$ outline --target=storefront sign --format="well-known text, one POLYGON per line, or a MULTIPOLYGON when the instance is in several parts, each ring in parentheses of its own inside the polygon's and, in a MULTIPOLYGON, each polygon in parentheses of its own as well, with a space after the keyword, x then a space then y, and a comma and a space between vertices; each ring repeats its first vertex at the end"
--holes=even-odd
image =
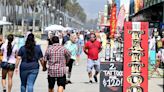
POLYGON ((150 25, 146 22, 125 22, 124 31, 124 75, 123 92, 148 92, 148 25, 150 25))

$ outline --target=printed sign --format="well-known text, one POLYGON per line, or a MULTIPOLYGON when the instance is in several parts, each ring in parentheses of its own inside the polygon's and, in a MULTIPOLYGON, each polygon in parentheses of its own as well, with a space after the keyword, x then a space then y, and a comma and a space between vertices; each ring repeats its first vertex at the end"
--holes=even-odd
POLYGON ((118 62, 119 63, 115 62, 101 62, 100 69, 101 67, 100 78, 100 92, 122 92, 123 88, 122 89, 123 83, 123 69, 122 65, 123 67, 122 63, 118 62))

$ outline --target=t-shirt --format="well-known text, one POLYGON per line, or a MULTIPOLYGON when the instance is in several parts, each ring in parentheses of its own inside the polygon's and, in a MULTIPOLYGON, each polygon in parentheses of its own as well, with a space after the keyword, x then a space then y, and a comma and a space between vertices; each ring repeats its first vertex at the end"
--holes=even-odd
POLYGON ((87 54, 89 59, 96 60, 98 59, 98 55, 101 48, 101 43, 99 41, 95 41, 93 42, 89 41, 85 44, 85 48, 88 49, 88 53, 87 54))
POLYGON ((149 41, 149 49, 151 50, 155 50, 156 46, 155 48, 155 42, 156 44, 155 38, 151 38, 149 41))
POLYGON ((69 36, 67 35, 63 37, 62 44, 64 45, 68 40, 69 42, 69 36))
POLYGON ((84 37, 81 33, 79 37, 81 40, 84 40, 84 37))
POLYGON ((67 50, 71 52, 71 59, 76 60, 77 50, 78 50, 77 45, 76 43, 72 43, 71 41, 67 41, 65 45, 64 46, 67 50))
POLYGON ((3 57, 2 61, 5 62, 12 63, 10 64, 15 64, 16 62, 16 57, 15 59, 16 53, 18 50, 18 49, 14 42, 12 42, 12 52, 9 58, 7 56, 7 47, 8 43, 7 45, 8 42, 5 42, 1 47, 1 49, 3 53, 3 57))
POLYGON ((28 70, 35 69, 39 69, 39 64, 38 60, 43 57, 43 55, 41 49, 39 45, 36 45, 35 48, 35 54, 33 60, 29 61, 27 60, 26 55, 26 51, 25 46, 22 46, 20 49, 18 53, 18 57, 19 55, 22 59, 22 61, 20 65, 20 70, 28 70))

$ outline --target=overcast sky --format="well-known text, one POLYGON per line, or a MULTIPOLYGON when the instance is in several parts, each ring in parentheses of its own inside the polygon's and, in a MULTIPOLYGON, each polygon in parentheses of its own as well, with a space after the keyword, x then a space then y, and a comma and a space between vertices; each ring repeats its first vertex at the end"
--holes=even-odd
POLYGON ((99 11, 103 11, 104 10, 104 6, 107 2, 107 0, 77 0, 84 9, 87 15, 88 20, 89 19, 93 19, 98 17, 98 13, 99 11))

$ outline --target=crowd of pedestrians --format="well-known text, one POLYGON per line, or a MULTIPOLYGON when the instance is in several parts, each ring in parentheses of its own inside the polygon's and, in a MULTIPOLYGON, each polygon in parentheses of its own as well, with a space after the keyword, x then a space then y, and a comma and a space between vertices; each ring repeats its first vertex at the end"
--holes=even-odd
POLYGON ((6 40, 3 42, 0 38, 0 46, 1 44, 0 53, 0 58, 2 71, 1 76, 2 74, 2 87, 3 92, 11 92, 12 88, 12 79, 14 72, 14 70, 17 74, 19 70, 19 73, 21 82, 20 91, 23 92, 33 92, 33 86, 34 88, 35 81, 39 72, 40 64, 42 67, 42 71, 47 71, 47 75, 49 92, 54 92, 54 86, 56 81, 58 86, 57 92, 62 92, 65 88, 66 84, 70 84, 72 83, 71 78, 73 65, 77 65, 78 67, 80 60, 81 62, 80 57, 83 51, 84 51, 87 56, 88 56, 87 65, 87 70, 89 78, 88 82, 91 83, 93 82, 92 79, 93 78, 95 82, 98 82, 97 76, 100 70, 100 63, 98 55, 102 48, 102 42, 98 41, 97 38, 96 34, 93 32, 86 34, 82 32, 59 32, 58 34, 54 34, 53 32, 48 35, 48 47, 43 57, 43 54, 40 45, 36 45, 35 37, 31 31, 29 31, 25 36, 25 45, 24 43, 19 49, 14 40, 14 36, 11 34, 8 35, 6 40), (93 77, 92 76, 92 71, 93 67, 95 69, 95 73, 93 77), (8 83, 5 82, 8 77, 8 83), (5 85, 8 84, 8 86, 5 85))

